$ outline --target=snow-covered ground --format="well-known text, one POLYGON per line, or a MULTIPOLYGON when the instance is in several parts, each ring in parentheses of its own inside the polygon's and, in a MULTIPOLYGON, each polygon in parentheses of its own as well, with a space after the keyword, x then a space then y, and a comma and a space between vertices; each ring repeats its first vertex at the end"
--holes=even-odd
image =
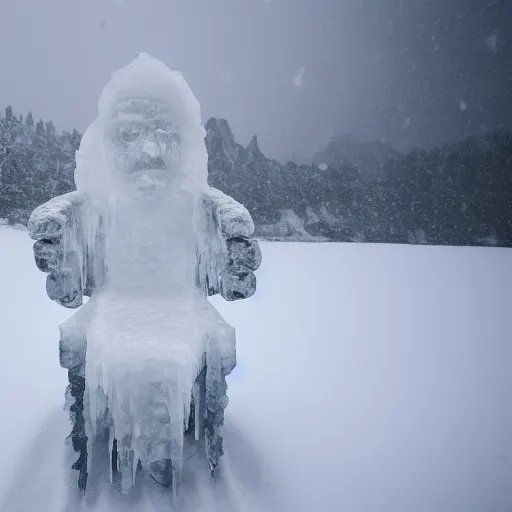
MULTIPOLYGON (((235 512, 279 510, 283 512, 509 512, 512 508, 512 330, 509 313, 512 302, 512 251, 504 249, 335 244, 262 243, 263 263, 258 273, 259 289, 252 299, 235 303, 213 300, 227 321, 238 329, 238 365, 231 377, 223 477, 214 487, 200 473, 188 475, 189 503, 182 510, 235 512)), ((67 374, 58 366, 58 324, 72 313, 51 302, 45 295, 44 278, 32 262, 31 243, 25 232, 0 226, 0 305, 2 313, 2 338, 0 342, 0 512, 77 512, 67 506, 64 438, 68 432, 67 417, 61 410, 67 374)), ((94 511, 133 510, 147 512, 164 511, 161 495, 140 497, 134 506, 106 504, 101 497, 94 511)))

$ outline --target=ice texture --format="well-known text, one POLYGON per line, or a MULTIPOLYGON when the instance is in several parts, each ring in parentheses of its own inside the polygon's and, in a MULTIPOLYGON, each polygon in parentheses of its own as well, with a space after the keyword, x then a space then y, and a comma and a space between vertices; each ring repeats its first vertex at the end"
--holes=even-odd
POLYGON ((75 208, 79 209, 83 202, 83 196, 79 191, 75 191, 53 198, 35 209, 30 218, 27 226, 31 237, 35 239, 53 239, 62 237, 68 231, 67 227, 73 225, 75 208))
POLYGON ((111 460, 111 481, 127 493, 134 487, 139 466, 150 473, 156 481, 178 491, 184 435, 190 434, 204 444, 207 459, 213 474, 222 454, 222 428, 227 398, 226 377, 235 366, 235 333, 206 298, 218 292, 228 301, 250 297, 257 287, 254 272, 260 265, 261 255, 257 242, 253 240, 254 224, 245 206, 207 184, 207 156, 199 104, 181 75, 144 53, 128 66, 114 74, 100 97, 98 116, 84 134, 76 160, 76 192, 55 198, 36 209, 29 220, 29 235, 36 240, 34 251, 37 267, 48 273, 47 290, 49 297, 68 308, 81 306, 84 294, 91 299, 61 327, 60 353, 62 366, 68 369, 70 386, 67 391, 67 405, 74 425, 71 440, 79 456, 74 468, 79 471, 79 487, 85 489, 91 469, 102 460, 111 460), (106 438, 110 457, 96 456, 106 438))
POLYGON ((90 302, 94 312, 87 331, 87 355, 86 376, 90 424, 88 437, 91 441, 106 434, 102 429, 108 428, 110 440, 117 439, 118 469, 122 489, 126 491, 134 487, 133 477, 139 460, 145 469, 155 468, 167 461, 171 462, 171 475, 153 475, 177 484, 182 464, 183 438, 192 411, 198 429, 203 430, 208 458, 212 470, 216 468, 222 450, 221 433, 222 422, 215 425, 211 431, 207 428, 206 415, 196 416, 196 412, 211 410, 210 416, 219 416, 226 405, 224 378, 235 366, 235 342, 234 329, 225 322, 209 302, 199 293, 184 300, 180 297, 145 297, 119 295, 116 290, 94 295, 90 302), (195 395, 194 412, 190 409, 195 384, 202 389, 195 395), (219 389, 222 397, 217 396, 219 389))
POLYGON ((52 199, 37 208, 30 217, 28 224, 29 235, 38 241, 34 244, 34 256, 39 269, 49 274, 47 278, 47 293, 51 299, 66 307, 75 308, 82 305, 82 275, 81 267, 82 261, 80 239, 80 211, 83 200, 83 195, 76 191, 52 199), (69 248, 66 254, 64 247, 69 248))
POLYGON ((253 221, 249 213, 245 207, 217 189, 211 187, 205 190, 204 199, 207 209, 211 209, 214 213, 215 217, 218 221, 221 231, 226 238, 241 237, 249 238, 253 236, 255 228, 253 221))

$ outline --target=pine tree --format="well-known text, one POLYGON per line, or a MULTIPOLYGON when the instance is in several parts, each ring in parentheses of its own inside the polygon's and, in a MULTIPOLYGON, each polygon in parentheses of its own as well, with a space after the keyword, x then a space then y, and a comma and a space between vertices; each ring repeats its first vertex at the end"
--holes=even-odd
POLYGON ((31 112, 29 111, 26 117, 25 121, 25 125, 29 131, 32 131, 34 127, 34 122, 33 117, 31 112))

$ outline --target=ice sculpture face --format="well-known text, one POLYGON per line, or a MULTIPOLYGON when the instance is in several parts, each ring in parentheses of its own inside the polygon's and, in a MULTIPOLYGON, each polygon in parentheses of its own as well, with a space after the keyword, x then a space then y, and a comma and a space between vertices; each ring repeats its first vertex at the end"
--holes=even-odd
POLYGON ((146 54, 140 54, 133 62, 113 74, 111 79, 102 92, 98 105, 98 116, 85 132, 76 158, 75 182, 78 190, 94 202, 96 208, 101 208, 108 203, 112 196, 122 196, 127 191, 127 198, 153 198, 170 194, 173 198, 178 190, 183 190, 198 199, 202 190, 207 189, 207 165, 208 157, 205 145, 200 106, 182 75, 146 54))
POLYGON ((177 190, 181 184, 184 177, 181 168, 180 136, 177 124, 173 117, 173 110, 171 106, 150 98, 135 98, 119 101, 105 125, 107 133, 105 134, 106 150, 110 165, 115 171, 119 180, 132 185, 134 189, 145 194, 153 195, 177 190))

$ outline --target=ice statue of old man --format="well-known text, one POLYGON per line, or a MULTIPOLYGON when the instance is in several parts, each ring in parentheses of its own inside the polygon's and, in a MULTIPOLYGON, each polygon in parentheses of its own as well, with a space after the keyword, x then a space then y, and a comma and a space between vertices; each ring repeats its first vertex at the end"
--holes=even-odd
POLYGON ((141 54, 127 67, 115 73, 99 99, 99 115, 84 134, 76 160, 76 191, 53 199, 37 208, 29 220, 29 235, 36 240, 34 249, 37 266, 47 274, 47 290, 49 297, 65 307, 78 308, 86 295, 91 299, 60 327, 60 364, 68 370, 67 402, 73 426, 70 438, 78 458, 72 468, 78 470, 78 486, 85 490, 102 471, 97 466, 107 460, 111 483, 126 492, 134 487, 138 472, 147 471, 156 481, 177 491, 182 466, 184 437, 188 435, 203 445, 212 473, 222 454, 222 426, 227 403, 225 378, 235 366, 235 330, 225 322, 206 297, 219 292, 226 300, 249 298, 255 291, 255 271, 262 260, 257 242, 253 239, 254 225, 245 207, 207 184, 207 156, 199 105, 182 76, 146 54, 141 54))

